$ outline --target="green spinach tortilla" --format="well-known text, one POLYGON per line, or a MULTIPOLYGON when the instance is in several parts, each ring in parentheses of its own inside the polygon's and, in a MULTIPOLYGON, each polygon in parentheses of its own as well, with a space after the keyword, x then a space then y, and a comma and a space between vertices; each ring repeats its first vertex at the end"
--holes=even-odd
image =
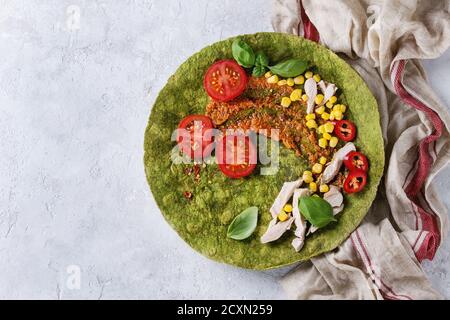
POLYGON ((305 260, 331 250, 341 244, 360 223, 375 197, 384 168, 384 151, 377 104, 366 84, 352 68, 335 54, 322 46, 297 36, 275 33, 258 33, 256 34, 239 36, 252 46, 255 51, 261 50, 267 53, 272 63, 288 58, 301 58, 313 64, 324 80, 337 84, 340 101, 348 106, 347 117, 357 125, 358 131, 357 138, 354 142, 358 149, 365 153, 370 160, 369 180, 363 192, 344 196, 345 209, 338 217, 338 221, 307 237, 304 248, 298 253, 291 247, 292 233, 287 233, 278 241, 267 244, 260 244, 260 238, 272 218, 269 209, 284 182, 298 179, 307 168, 309 163, 284 147, 280 147, 280 168, 275 175, 266 176, 255 174, 243 179, 229 179, 221 173, 215 164, 202 167, 199 181, 194 181, 194 176, 185 174, 183 165, 174 165, 171 160, 171 151, 175 145, 170 136, 182 118, 190 114, 204 113, 209 99, 203 87, 203 76, 208 67, 218 59, 232 59, 231 46, 233 38, 218 42, 193 55, 183 63, 161 91, 152 109, 145 135, 144 150, 144 162, 147 179, 154 197, 165 219, 190 246, 211 259, 241 267, 261 270, 278 267, 305 260), (234 217, 251 205, 259 208, 258 226, 252 236, 243 242, 227 238, 227 227, 234 217), (182 194, 188 190, 193 194, 192 200, 187 200, 182 194))

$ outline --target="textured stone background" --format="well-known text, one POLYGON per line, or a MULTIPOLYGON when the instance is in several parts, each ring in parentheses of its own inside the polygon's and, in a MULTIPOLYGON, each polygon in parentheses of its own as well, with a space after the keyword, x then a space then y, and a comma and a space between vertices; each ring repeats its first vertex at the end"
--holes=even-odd
MULTIPOLYGON (((142 160, 143 136, 152 102, 167 79, 186 58, 206 45, 233 35, 271 30, 269 0, 238 1, 176 0, 107 1, 55 0, 51 1, 10 0, 1 2, 0 22, 0 298, 90 298, 255 298, 284 299, 275 277, 281 272, 253 272, 215 263, 199 255, 182 242, 161 217, 146 184, 142 160), (79 289, 76 281, 79 270, 79 289)), ((424 266, 436 288, 450 298, 450 243, 447 239, 434 261, 424 266)), ((448 64, 450 57, 448 52, 444 57, 426 63, 431 81, 446 104, 450 105, 448 64)), ((438 183, 448 204, 450 170, 446 169, 438 183)))

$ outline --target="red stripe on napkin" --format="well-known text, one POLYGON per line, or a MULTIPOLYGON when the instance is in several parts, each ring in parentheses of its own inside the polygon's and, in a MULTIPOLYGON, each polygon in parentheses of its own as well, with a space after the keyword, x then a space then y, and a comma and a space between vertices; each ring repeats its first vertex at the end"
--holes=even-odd
POLYGON ((319 33, 314 25, 310 20, 305 11, 301 0, 299 2, 299 4, 301 12, 301 18, 303 25, 304 34, 303 37, 312 41, 318 42, 320 41, 320 37, 319 33))

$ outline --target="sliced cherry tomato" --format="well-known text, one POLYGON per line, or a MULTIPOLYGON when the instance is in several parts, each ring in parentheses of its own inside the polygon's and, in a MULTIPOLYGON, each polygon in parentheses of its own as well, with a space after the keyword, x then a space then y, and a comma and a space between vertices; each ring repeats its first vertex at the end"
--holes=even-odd
POLYGON ((362 170, 356 169, 357 170, 350 171, 347 177, 344 182, 343 188, 346 193, 354 193, 359 192, 363 189, 366 184, 367 180, 367 176, 366 172, 362 170))
POLYGON ((335 127, 334 131, 337 137, 342 140, 346 142, 353 141, 356 135, 356 127, 351 121, 347 120, 340 120, 335 123, 335 127))
POLYGON ((208 95, 215 100, 223 102, 230 101, 243 93, 246 87, 248 80, 245 70, 236 62, 233 60, 221 60, 216 62, 208 68, 204 77, 204 87, 208 95))
POLYGON ((182 152, 191 158, 198 160, 208 155, 204 152, 208 149, 211 153, 212 147, 213 137, 211 133, 206 131, 213 128, 213 122, 209 117, 202 115, 189 115, 182 119, 178 127, 177 138, 177 142, 182 152))
POLYGON ((367 171, 369 167, 368 161, 366 156, 360 152, 355 151, 351 151, 345 156, 344 160, 344 164, 350 171, 358 169, 360 170, 367 171))
POLYGON ((250 140, 248 136, 240 135, 226 135, 216 144, 216 157, 220 170, 227 176, 234 179, 241 178, 250 175, 256 167, 256 149, 254 145, 250 140))

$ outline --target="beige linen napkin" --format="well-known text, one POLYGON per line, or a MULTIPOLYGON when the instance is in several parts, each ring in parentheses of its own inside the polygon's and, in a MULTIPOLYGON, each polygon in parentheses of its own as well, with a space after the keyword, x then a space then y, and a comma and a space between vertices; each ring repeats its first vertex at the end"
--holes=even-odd
POLYGON ((282 278, 281 283, 290 299, 436 299, 442 298, 430 285, 419 263, 425 259, 432 259, 448 228, 448 215, 433 187, 433 179, 450 160, 449 114, 427 83, 420 59, 436 58, 446 50, 450 43, 450 26, 449 1, 434 0, 275 0, 272 22, 275 31, 297 34, 321 43, 342 56, 365 80, 378 102, 386 151, 386 170, 377 197, 363 222, 339 248, 301 265, 282 278))

